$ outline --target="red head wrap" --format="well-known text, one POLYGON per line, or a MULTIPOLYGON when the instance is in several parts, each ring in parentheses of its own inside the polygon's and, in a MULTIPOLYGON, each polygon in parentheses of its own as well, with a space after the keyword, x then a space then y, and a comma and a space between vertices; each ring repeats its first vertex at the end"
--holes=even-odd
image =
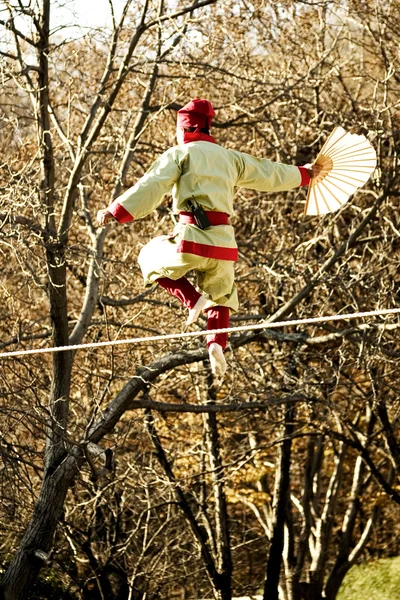
POLYGON ((209 128, 215 113, 211 103, 207 100, 195 98, 177 112, 177 125, 184 128, 194 127, 198 129, 209 128))

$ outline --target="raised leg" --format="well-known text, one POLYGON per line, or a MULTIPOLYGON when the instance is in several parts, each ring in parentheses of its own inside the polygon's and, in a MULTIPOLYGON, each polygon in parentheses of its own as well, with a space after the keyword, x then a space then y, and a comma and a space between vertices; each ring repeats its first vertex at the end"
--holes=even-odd
POLYGON ((161 285, 168 293, 178 298, 184 306, 190 309, 194 308, 201 295, 189 281, 184 276, 176 280, 173 280, 169 278, 163 278, 157 279, 157 283, 161 285))
POLYGON ((206 298, 199 293, 194 287, 185 277, 182 277, 177 280, 173 280, 168 278, 159 278, 157 281, 166 291, 180 300, 184 306, 189 309, 189 315, 187 321, 187 325, 193 324, 197 319, 206 303, 206 298))

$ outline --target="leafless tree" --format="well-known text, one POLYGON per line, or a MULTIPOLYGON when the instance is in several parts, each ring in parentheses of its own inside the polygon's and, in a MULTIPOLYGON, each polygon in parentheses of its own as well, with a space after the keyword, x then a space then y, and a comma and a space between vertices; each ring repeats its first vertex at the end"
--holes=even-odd
MULTIPOLYGON (((134 255, 148 237, 167 230, 173 222, 168 202, 146 220, 121 228, 96 229, 93 215, 141 175, 157 154, 173 142, 174 112, 190 95, 210 96, 219 112, 214 127, 219 142, 261 156, 298 164, 310 161, 335 123, 368 135, 378 151, 379 167, 373 179, 344 209, 317 221, 300 218, 304 191, 271 197, 255 192, 238 192, 234 221, 241 254, 236 273, 243 307, 233 324, 392 307, 398 304, 399 221, 396 208, 398 192, 399 94, 398 63, 399 9, 397 0, 376 8, 367 2, 241 2, 227 0, 126 2, 119 21, 112 15, 110 35, 91 34, 69 40, 51 32, 51 1, 7 2, 1 4, 0 22, 7 31, 8 47, 2 47, 1 143, 3 158, 1 221, 2 304, 1 344, 4 349, 44 343, 61 346, 128 335, 176 331, 177 305, 156 288, 143 292, 134 255)), ((346 572, 365 552, 378 528, 391 543, 389 501, 395 515, 400 498, 394 484, 399 464, 396 320, 246 332, 230 336, 230 373, 219 389, 204 384, 207 373, 206 349, 191 341, 53 354, 51 358, 6 359, 1 374, 2 522, 12 517, 19 522, 6 546, 13 555, 2 584, 6 599, 25 598, 43 565, 52 561, 81 597, 179 597, 179 584, 167 577, 172 563, 185 565, 180 588, 225 599, 262 588, 265 596, 292 600, 334 598, 346 572), (102 474, 101 456, 91 458, 90 444, 116 450, 117 467, 102 474), (179 443, 192 450, 173 461, 179 443), (250 536, 238 522, 252 523, 250 536)), ((385 550, 376 539, 371 556, 385 550)))

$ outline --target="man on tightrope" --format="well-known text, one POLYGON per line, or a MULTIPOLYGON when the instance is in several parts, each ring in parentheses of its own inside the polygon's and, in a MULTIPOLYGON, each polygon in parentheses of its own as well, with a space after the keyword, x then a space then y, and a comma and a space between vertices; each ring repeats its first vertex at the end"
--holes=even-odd
MULTIPOLYGON (((189 311, 187 325, 193 324, 202 311, 207 314, 207 330, 229 328, 230 312, 238 309, 237 289, 234 280, 234 264, 239 255, 233 228, 229 223, 229 217, 232 213, 235 186, 268 192, 284 191, 308 184, 311 178, 318 174, 318 168, 315 164, 308 168, 282 164, 221 147, 210 134, 210 126, 215 113, 210 101, 195 98, 177 112, 177 145, 164 152, 137 183, 104 209, 98 212, 97 219, 101 227, 114 220, 124 223, 146 216, 159 206, 166 194, 172 193, 173 212, 180 216, 172 235, 156 237, 143 247, 138 258, 146 285, 157 283, 172 295, 176 296, 189 311), (197 290, 184 276, 193 269, 197 276, 197 290)), ((227 344, 228 333, 207 335, 207 341, 211 368, 214 375, 223 376, 226 370, 224 351, 227 344)))

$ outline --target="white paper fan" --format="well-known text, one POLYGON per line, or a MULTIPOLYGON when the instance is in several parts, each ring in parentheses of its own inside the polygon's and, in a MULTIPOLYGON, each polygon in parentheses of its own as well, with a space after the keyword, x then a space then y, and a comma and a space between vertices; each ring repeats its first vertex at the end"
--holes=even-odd
POLYGON ((376 166, 376 154, 375 150, 365 136, 348 133, 341 127, 336 127, 326 141, 314 162, 322 167, 320 174, 310 181, 304 212, 305 215, 322 215, 339 209, 357 189, 366 183, 376 166))

